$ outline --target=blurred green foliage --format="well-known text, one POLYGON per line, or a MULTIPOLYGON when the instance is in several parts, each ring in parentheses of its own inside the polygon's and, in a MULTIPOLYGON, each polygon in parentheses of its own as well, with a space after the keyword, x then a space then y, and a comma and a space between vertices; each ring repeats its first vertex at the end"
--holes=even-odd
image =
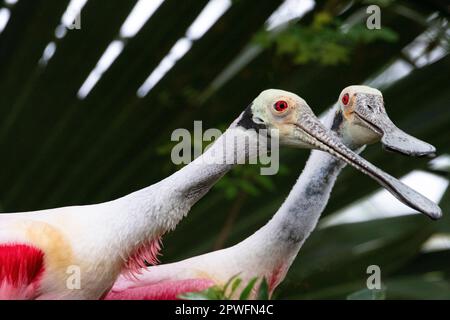
POLYGON ((265 278, 261 279, 255 278, 251 279, 248 283, 244 283, 238 275, 233 277, 223 286, 213 286, 203 291, 197 292, 187 293, 180 296, 181 299, 190 300, 248 300, 251 298, 255 298, 259 300, 269 300, 269 291, 268 284, 265 278))
POLYGON ((322 11, 314 14, 313 20, 310 25, 304 26, 290 25, 275 37, 269 32, 265 31, 260 33, 255 38, 255 42, 266 47, 275 46, 278 55, 290 57, 295 64, 305 64, 309 62, 315 62, 324 65, 333 65, 350 62, 350 54, 358 45, 371 43, 380 40, 389 42, 393 42, 397 40, 397 33, 388 27, 372 30, 367 28, 364 21, 351 25, 346 24, 339 19, 335 19, 332 14, 326 11, 322 11))

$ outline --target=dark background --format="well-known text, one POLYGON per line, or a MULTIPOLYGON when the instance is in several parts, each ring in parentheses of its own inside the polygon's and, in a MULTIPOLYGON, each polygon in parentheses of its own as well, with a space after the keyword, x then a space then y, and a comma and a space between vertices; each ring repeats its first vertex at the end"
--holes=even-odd
MULTIPOLYGON (((170 134, 177 128, 193 129, 193 120, 202 120, 204 128, 226 128, 262 89, 273 88, 289 89, 305 98, 317 114, 331 106, 344 86, 363 83, 381 73, 398 60, 413 70, 397 81, 389 73, 376 84, 382 89, 391 119, 404 130, 435 145, 439 155, 450 153, 450 110, 449 3, 443 0, 411 1, 315 1, 315 8, 298 21, 293 21, 277 32, 267 32, 265 22, 283 1, 276 0, 238 0, 178 62, 145 98, 139 98, 135 93, 205 6, 206 0, 190 1, 166 0, 134 38, 125 39, 126 47, 85 99, 77 99, 77 92, 111 42, 119 37, 120 28, 136 2, 132 0, 109 1, 89 0, 82 11, 81 30, 71 30, 60 40, 54 36, 69 0, 20 0, 14 5, 0 4, 9 8, 11 17, 0 37, 0 205, 2 212, 24 211, 107 201, 154 183, 178 169, 170 160, 170 134), (215 81, 230 64, 249 50, 256 50, 256 54, 223 84, 215 81), (382 11, 382 30, 368 30, 365 26, 368 4, 379 4, 382 11), (46 64, 39 62, 46 47, 52 42, 56 43, 56 52, 46 64), (408 48, 418 41, 422 44, 412 57, 408 48)), ((432 222, 419 215, 402 216, 334 226, 316 231, 302 249, 286 280, 276 292, 278 298, 344 298, 365 287, 367 266, 373 264, 381 266, 386 299, 411 298, 415 299, 450 298, 450 248, 427 253, 422 250, 423 244, 434 234, 450 234, 450 190, 440 203, 445 216, 440 222, 432 222), (358 245, 382 239, 382 244, 360 253, 353 250, 358 245)), ((162 262, 170 262, 234 244, 252 233, 265 223, 281 204, 304 165, 308 150, 283 150, 281 157, 282 169, 276 177, 260 177, 256 167, 241 167, 228 174, 192 211, 176 230, 165 238, 162 262)), ((340 177, 324 215, 328 215, 377 190, 378 185, 359 172, 346 168, 340 177)), ((377 145, 368 148, 363 156, 396 177, 400 177, 417 168, 448 178, 446 169, 433 170, 426 159, 413 159, 386 153, 377 145)))

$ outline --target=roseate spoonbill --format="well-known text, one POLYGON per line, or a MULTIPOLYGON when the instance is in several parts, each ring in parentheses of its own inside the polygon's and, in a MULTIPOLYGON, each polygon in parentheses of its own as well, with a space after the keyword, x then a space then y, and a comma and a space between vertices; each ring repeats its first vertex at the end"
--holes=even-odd
POLYGON ((67 207, 41 211, 0 215, 0 298, 21 299, 98 299, 108 293, 120 273, 136 274, 144 265, 144 261, 155 264, 161 236, 174 228, 190 209, 233 165, 253 156, 257 151, 256 143, 248 143, 252 139, 259 143, 259 136, 253 129, 268 128, 273 135, 278 135, 280 144, 303 148, 316 148, 330 153, 346 161, 384 185, 405 203, 434 218, 440 216, 440 209, 432 202, 372 165, 348 149, 323 126, 303 99, 290 92, 272 89, 263 91, 203 155, 167 178, 146 188, 113 201, 94 205, 67 207))
MULTIPOLYGON (((254 277, 265 277, 268 281, 270 294, 284 278, 289 268, 303 244, 315 227, 328 201, 330 193, 338 175, 344 167, 345 163, 328 154, 315 150, 311 154, 303 171, 286 200, 268 223, 251 236, 234 246, 174 263, 145 268, 134 278, 121 276, 105 299, 175 299, 181 293, 200 291, 214 285, 222 285, 237 274, 242 280, 241 288, 254 277)), ((389 118, 385 110, 382 94, 378 90, 365 86, 350 86, 343 90, 336 105, 326 114, 323 120, 325 127, 332 129, 344 144, 355 150, 361 151, 365 145, 381 141, 383 147, 411 156, 419 156, 435 154, 435 147, 408 135, 396 127, 389 118)))

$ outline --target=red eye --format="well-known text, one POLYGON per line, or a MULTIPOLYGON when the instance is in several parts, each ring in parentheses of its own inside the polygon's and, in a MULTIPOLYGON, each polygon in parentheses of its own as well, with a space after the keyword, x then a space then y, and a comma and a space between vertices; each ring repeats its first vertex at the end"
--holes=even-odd
POLYGON ((286 101, 280 100, 281 101, 277 101, 274 106, 275 110, 279 112, 285 111, 288 107, 288 103, 286 101))
POLYGON ((349 103, 349 95, 347 92, 342 98, 342 102, 345 106, 346 105, 349 103))

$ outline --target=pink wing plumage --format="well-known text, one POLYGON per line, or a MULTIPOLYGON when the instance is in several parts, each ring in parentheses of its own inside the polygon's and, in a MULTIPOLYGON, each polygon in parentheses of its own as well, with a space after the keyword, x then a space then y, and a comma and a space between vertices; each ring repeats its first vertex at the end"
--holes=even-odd
POLYGON ((36 298, 40 280, 45 268, 44 263, 44 253, 40 250, 27 244, 8 244, 4 245, 0 245, 0 300, 11 299, 17 300, 26 299, 32 299, 36 298))
POLYGON ((157 283, 117 290, 113 288, 109 294, 104 298, 107 300, 177 300, 179 295, 185 293, 202 291, 214 285, 213 281, 206 279, 186 279, 188 280, 165 281, 157 282, 157 283))

